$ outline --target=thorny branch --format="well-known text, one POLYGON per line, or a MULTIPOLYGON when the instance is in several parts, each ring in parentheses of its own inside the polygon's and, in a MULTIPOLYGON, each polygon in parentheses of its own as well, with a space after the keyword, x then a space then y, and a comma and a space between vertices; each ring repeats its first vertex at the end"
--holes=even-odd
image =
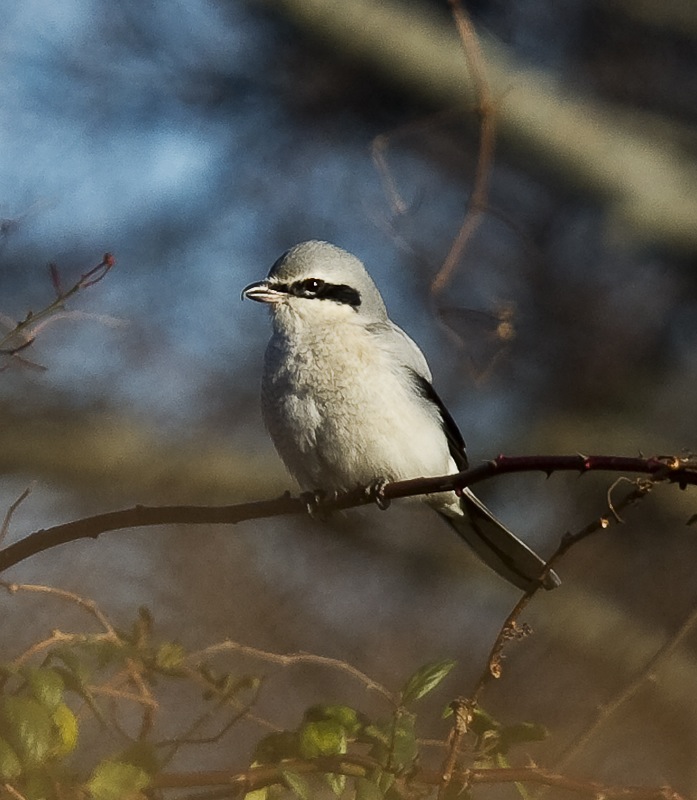
MULTIPOLYGON (((478 681, 469 702, 476 705, 487 683, 501 676, 503 650, 508 641, 522 639, 528 632, 526 627, 518 623, 521 614, 541 587, 541 584, 532 587, 522 595, 505 621, 490 652, 485 669, 478 681)), ((623 523, 617 512, 639 501, 650 492, 653 483, 639 479, 632 490, 612 506, 608 500, 608 508, 613 515, 604 514, 595 519, 575 533, 568 533, 563 536, 559 545, 547 562, 545 573, 553 569, 570 548, 589 536, 610 526, 611 522, 623 523)))
MULTIPOLYGON (((96 538, 104 532, 148 526, 180 524, 235 524, 245 521, 307 512, 307 499, 286 494, 276 499, 218 507, 184 506, 136 507, 96 515, 37 531, 0 550, 0 572, 48 549, 84 538, 96 538)), ((477 467, 449 476, 413 479, 388 483, 380 491, 380 505, 385 508, 391 500, 444 491, 457 491, 504 473, 541 471, 549 475, 557 471, 576 471, 582 474, 590 471, 633 472, 650 476, 652 482, 665 481, 676 484, 683 489, 688 485, 697 485, 697 461, 675 456, 644 458, 609 456, 500 456, 477 467)), ((375 501, 375 493, 358 487, 354 490, 321 501, 322 511, 327 512, 365 505, 375 501)))
MULTIPOLYGON (((491 681, 500 677, 502 673, 503 652, 507 643, 512 640, 520 640, 531 632, 527 624, 519 622, 521 614, 541 588, 541 582, 524 593, 517 602, 502 625, 492 646, 484 668, 469 697, 456 699, 451 705, 454 715, 454 720, 442 769, 443 779, 442 790, 450 784, 454 775, 461 743, 470 726, 475 708, 479 705, 480 698, 485 688, 491 681)), ((634 483, 634 488, 623 497, 621 501, 613 504, 608 493, 608 506, 609 514, 603 514, 575 533, 567 533, 562 539, 559 545, 546 564, 545 575, 554 568, 571 547, 596 532, 607 529, 613 521, 618 524, 623 522, 618 512, 639 501, 649 493, 653 485, 651 481, 640 479, 634 483)))

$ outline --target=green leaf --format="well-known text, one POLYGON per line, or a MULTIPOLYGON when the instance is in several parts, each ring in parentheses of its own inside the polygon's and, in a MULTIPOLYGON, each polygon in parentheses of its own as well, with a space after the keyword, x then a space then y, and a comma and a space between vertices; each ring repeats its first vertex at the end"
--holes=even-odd
POLYGON ((54 750, 55 755, 62 757, 73 751, 76 746, 79 732, 77 719, 69 707, 61 702, 53 711, 51 715, 51 719, 58 734, 59 741, 54 750))
POLYGON ((346 775, 339 773, 325 773, 324 778, 335 795, 338 797, 343 793, 346 783, 346 775))
POLYGON ((387 732, 386 732, 384 723, 380 724, 371 723, 363 729, 360 741, 367 743, 371 743, 375 745, 388 747, 390 739, 387 732))
POLYGON ((289 731, 283 731, 270 734, 260 740, 255 748, 254 757, 254 761, 260 764, 276 764, 285 759, 301 757, 299 746, 298 733, 289 731))
POLYGON ((377 726, 370 726, 368 730, 374 743, 370 751, 370 755, 383 765, 389 764, 392 768, 403 769, 410 765, 418 754, 415 731, 415 715, 402 710, 395 718, 377 726))
POLYGON ((305 712, 304 719, 308 722, 328 721, 333 720, 343 727, 349 737, 355 736, 363 727, 363 723, 357 711, 349 706, 339 705, 316 705, 311 707, 305 712))
POLYGON ((299 746, 301 757, 312 758, 319 756, 341 754, 345 753, 347 748, 346 730, 340 724, 332 720, 304 723, 299 730, 299 746))
POLYGON ((47 798, 56 798, 55 784, 53 782, 45 771, 30 773, 22 782, 22 797, 28 800, 47 800, 47 798))
POLYGON ((501 724, 479 706, 472 709, 471 729, 476 735, 480 737, 484 735, 489 731, 498 732, 501 728, 501 724))
POLYGON ((53 710, 62 702, 65 685, 63 679, 58 671, 51 668, 43 667, 41 668, 26 668, 23 673, 32 694, 41 704, 47 707, 49 711, 53 710))
POLYGON ((549 734, 547 728, 542 725, 535 723, 523 722, 504 727, 500 732, 500 752, 505 753, 513 746, 546 739, 549 734))
POLYGON ((87 654, 79 651, 75 648, 71 648, 65 646, 54 649, 51 654, 51 660, 60 660, 65 666, 65 668, 57 667, 55 669, 62 677, 67 688, 78 691, 77 687, 81 687, 87 683, 90 679, 92 671, 87 654))
POLYGON ((311 795, 309 785, 306 779, 302 776, 296 773, 285 770, 280 771, 285 784, 300 800, 310 800, 311 795))
POLYGON ((241 692, 249 691, 254 692, 258 691, 261 682, 259 678, 248 675, 238 676, 230 673, 219 680, 217 684, 219 699, 230 701, 235 699, 241 692))
POLYGON ((158 669, 166 671, 177 671, 182 665, 186 656, 186 652, 182 645, 174 642, 164 642, 158 646, 155 655, 155 665, 158 669))
POLYGON ((245 794, 243 800, 267 800, 267 796, 269 792, 269 787, 262 787, 262 788, 249 792, 245 794))
POLYGON ((22 773, 22 765, 16 752, 5 739, 0 739, 0 781, 4 783, 15 780, 22 773))
POLYGON ((145 605, 138 608, 138 617, 132 627, 132 634, 128 639, 139 649, 145 648, 149 643, 152 636, 154 625, 154 619, 149 609, 145 605))
POLYGON ((0 707, 0 716, 3 722, 2 730, 24 766, 30 769, 42 765, 50 755, 55 743, 54 727, 48 711, 42 704, 32 698, 11 695, 3 698, 0 707))
POLYGON ((415 672, 406 683, 401 693, 402 703, 407 704, 415 701, 421 698, 433 690, 450 672, 457 663, 452 660, 445 660, 425 665, 415 672))
POLYGON ((139 768, 148 774, 153 775, 159 771, 160 767, 157 756, 157 751, 153 744, 146 741, 136 741, 119 754, 117 760, 121 763, 126 763, 139 768))
POLYGON ((355 800, 383 800, 384 794, 376 783, 364 777, 358 777, 355 781, 355 800))
POLYGON ((66 667, 55 666, 54 670, 59 673, 65 683, 65 688, 76 693, 85 701, 96 718, 105 727, 109 727, 109 723, 96 701, 89 687, 89 683, 92 673, 92 669, 89 662, 89 653, 80 651, 75 648, 61 647, 54 650, 51 655, 51 659, 59 659, 66 667))
POLYGON ((397 717, 392 744, 392 752, 391 761, 401 769, 410 765, 416 759, 418 752, 418 747, 416 741, 415 726, 416 716, 407 712, 403 712, 397 717))
POLYGON ((392 787, 396 779, 395 775, 389 772, 381 771, 376 778, 377 785, 381 792, 386 795, 387 793, 392 787))
POLYGON ((121 665, 128 656, 136 656, 132 648, 126 646, 119 641, 115 641, 111 639, 97 640, 88 641, 83 647, 90 655, 96 659, 97 668, 101 670, 108 666, 117 665, 121 665))
POLYGON ((145 771, 131 764, 111 761, 104 761, 96 766, 87 785, 93 800, 139 800, 143 796, 141 790, 147 787, 150 782, 150 778, 145 771))

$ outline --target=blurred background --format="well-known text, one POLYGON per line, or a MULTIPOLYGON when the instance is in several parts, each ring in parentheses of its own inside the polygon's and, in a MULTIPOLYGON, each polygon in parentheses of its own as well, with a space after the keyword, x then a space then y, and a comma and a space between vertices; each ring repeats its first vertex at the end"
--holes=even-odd
MULTIPOLYGON (((465 4, 481 37, 485 71, 497 110, 498 130, 486 212, 443 293, 429 291, 464 219, 480 146, 471 75, 445 1, 375 2, 201 0, 8 2, 0 35, 2 119, 0 133, 0 309, 5 328, 54 299, 47 263, 56 263, 66 288, 110 250, 118 264, 102 282, 80 294, 19 358, 5 359, 0 377, 0 509, 4 512, 31 481, 34 489, 12 518, 8 540, 83 515, 141 503, 225 504, 275 496, 292 487, 263 429, 257 402, 262 360, 270 325, 262 307, 239 301, 242 287, 263 277, 280 252, 307 238, 327 239, 359 255, 379 284, 393 318, 414 337, 429 357, 437 389, 463 430, 472 464, 500 453, 682 454, 695 448, 697 371, 697 6, 677 0, 479 0, 465 4)), ((144 529, 66 545, 12 569, 11 580, 49 584, 92 596, 117 623, 147 604, 160 630, 191 648, 228 638, 280 652, 310 651, 345 660, 392 688, 424 662, 452 656, 459 664, 437 695, 423 735, 444 738, 448 729, 439 712, 453 696, 470 692, 517 592, 484 568, 436 517, 396 505, 386 514, 366 508, 328 526, 302 519, 259 520, 232 528, 144 529)), ((671 785, 684 792, 697 791, 695 632, 646 668, 693 611, 697 598, 694 493, 661 486, 612 529, 579 545, 560 567, 563 588, 537 598, 524 616, 535 635, 508 647, 503 676, 483 697, 484 707, 507 722, 529 719, 549 726, 552 737, 530 750, 537 763, 606 781, 671 785)), ((606 510, 612 475, 503 477, 478 490, 496 513, 543 554, 606 510)), ((303 708, 317 700, 371 704, 371 698, 340 675, 297 669, 281 674, 262 701, 278 725, 295 725, 303 708)), ((72 608, 20 595, 0 598, 3 648, 12 654, 54 629, 81 625, 72 608)), ((231 737, 205 755, 207 766, 245 764, 249 740, 231 737)))

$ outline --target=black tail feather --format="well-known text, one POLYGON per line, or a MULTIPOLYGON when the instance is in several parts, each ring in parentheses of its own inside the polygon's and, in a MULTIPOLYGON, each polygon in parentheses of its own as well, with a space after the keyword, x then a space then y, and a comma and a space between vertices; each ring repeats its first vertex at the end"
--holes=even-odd
MULTIPOLYGON (((504 578, 522 590, 527 591, 539 583, 545 567, 545 562, 537 554, 496 519, 478 498, 466 489, 461 499, 461 506, 465 516, 461 519, 443 515, 456 531, 486 564, 504 578)), ((553 589, 560 585, 560 579, 554 571, 549 571, 542 580, 542 586, 546 589, 553 589)))

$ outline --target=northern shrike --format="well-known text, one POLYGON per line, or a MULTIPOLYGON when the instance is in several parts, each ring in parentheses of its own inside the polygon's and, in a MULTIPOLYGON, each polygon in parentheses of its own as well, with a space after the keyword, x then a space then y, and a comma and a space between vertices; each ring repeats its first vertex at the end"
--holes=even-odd
MULTIPOLYGON (((386 481, 451 474, 468 467, 464 441, 456 424, 431 385, 431 374, 422 351, 388 316, 381 294, 357 257, 327 242, 309 241, 293 246, 274 263, 266 279, 247 286, 241 295, 269 305, 274 330, 266 351, 262 387, 262 414, 278 453, 304 491, 345 491, 386 481)), ((540 579, 545 562, 500 523, 468 488, 458 497, 454 491, 427 495, 423 499, 444 517, 485 563, 520 589, 528 590, 540 579)), ((552 571, 543 578, 545 588, 554 588, 560 581, 552 571)))

